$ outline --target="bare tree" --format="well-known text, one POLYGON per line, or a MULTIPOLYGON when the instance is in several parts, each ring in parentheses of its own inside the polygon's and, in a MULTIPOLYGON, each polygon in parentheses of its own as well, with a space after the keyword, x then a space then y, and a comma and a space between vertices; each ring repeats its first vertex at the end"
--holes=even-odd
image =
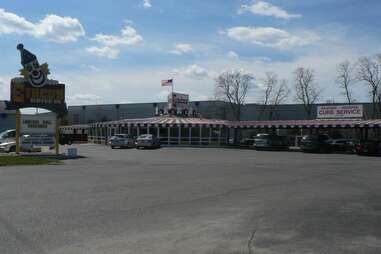
POLYGON ((280 84, 276 86, 275 90, 271 99, 270 106, 269 115, 270 113, 270 119, 274 118, 273 117, 274 112, 276 112, 278 105, 282 104, 286 102, 290 93, 290 90, 285 79, 281 80, 280 84))
POLYGON ((377 112, 377 103, 381 103, 380 102, 379 94, 381 86, 381 55, 374 58, 368 57, 363 57, 358 60, 357 78, 361 81, 368 86, 373 108, 372 113, 372 118, 380 117, 380 116, 377 112))
POLYGON ((275 73, 271 72, 267 72, 265 77, 262 81, 264 87, 263 90, 263 99, 261 103, 262 104, 261 111, 259 115, 259 119, 261 119, 267 109, 270 119, 272 119, 275 111, 276 111, 278 105, 285 102, 287 99, 290 91, 287 85, 287 81, 283 80, 279 83, 278 77, 275 73))
POLYGON ((346 97, 348 103, 350 104, 354 102, 354 98, 353 98, 351 89, 350 89, 353 84, 355 80, 355 78, 353 74, 353 67, 350 62, 347 60, 338 65, 337 70, 338 73, 336 81, 339 86, 342 90, 342 94, 346 97))
POLYGON ((295 84, 296 100, 302 103, 306 113, 309 119, 311 118, 312 110, 314 104, 318 101, 322 91, 318 87, 315 81, 314 71, 311 69, 302 67, 298 67, 294 72, 294 80, 295 84))
MULTIPOLYGON (((238 121, 241 119, 241 111, 245 101, 248 92, 253 86, 253 82, 254 78, 251 74, 246 74, 240 71, 227 71, 217 76, 215 84, 215 96, 216 98, 227 102, 232 112, 234 119, 238 121)), ((234 144, 238 143, 239 138, 239 134, 238 129, 234 128, 234 144)))
POLYGON ((250 74, 246 74, 240 71, 227 71, 217 76, 215 84, 215 98, 228 102, 229 106, 231 109, 235 120, 240 121, 242 107, 245 103, 246 96, 248 92, 253 86, 254 77, 250 74))
POLYGON ((259 115, 259 119, 261 119, 263 116, 267 107, 267 106, 270 102, 273 92, 274 89, 278 82, 278 78, 276 74, 272 72, 266 72, 266 76, 265 78, 261 80, 261 82, 263 85, 263 92, 262 96, 263 98, 261 102, 262 106, 261 107, 261 111, 259 115))

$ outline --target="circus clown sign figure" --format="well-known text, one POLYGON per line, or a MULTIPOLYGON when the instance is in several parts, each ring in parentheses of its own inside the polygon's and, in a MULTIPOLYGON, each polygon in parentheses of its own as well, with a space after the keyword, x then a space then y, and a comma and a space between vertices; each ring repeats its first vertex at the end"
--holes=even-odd
POLYGON ((40 65, 36 56, 29 51, 25 49, 23 44, 18 44, 16 48, 20 51, 21 59, 21 64, 23 67, 20 71, 21 77, 16 77, 11 80, 11 98, 9 107, 17 109, 30 107, 39 108, 43 108, 52 111, 61 115, 64 115, 67 111, 65 100, 65 85, 60 83, 56 80, 48 79, 50 72, 47 63, 40 65))
POLYGON ((23 44, 19 44, 18 43, 17 48, 20 52, 21 56, 21 63, 23 67, 24 68, 20 70, 20 73, 24 78, 28 80, 30 84, 34 87, 42 87, 46 84, 47 80, 47 75, 50 74, 47 63, 40 65, 38 61, 36 56, 24 48, 23 44))

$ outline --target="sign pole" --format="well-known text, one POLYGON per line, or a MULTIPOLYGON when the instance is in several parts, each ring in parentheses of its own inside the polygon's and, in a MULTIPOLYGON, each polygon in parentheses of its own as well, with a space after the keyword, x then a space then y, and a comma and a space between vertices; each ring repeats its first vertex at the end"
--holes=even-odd
POLYGON ((55 151, 56 155, 59 155, 59 143, 60 135, 59 131, 60 119, 57 114, 56 118, 55 135, 55 151))
POLYGON ((20 131, 21 119, 21 115, 20 110, 18 107, 16 110, 16 136, 15 134, 16 138, 16 153, 19 154, 21 149, 20 148, 20 131))

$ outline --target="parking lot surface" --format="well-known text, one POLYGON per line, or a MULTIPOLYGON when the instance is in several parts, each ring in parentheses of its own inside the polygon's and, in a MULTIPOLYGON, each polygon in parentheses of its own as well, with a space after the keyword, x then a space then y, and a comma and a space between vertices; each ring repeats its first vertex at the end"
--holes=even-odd
POLYGON ((381 158, 334 154, 307 154, 296 152, 258 152, 251 150, 212 148, 180 148, 172 147, 155 150, 139 150, 133 149, 115 150, 99 145, 78 145, 79 153, 87 158, 67 161, 62 165, 53 165, 0 168, 0 253, 54 253, 58 254, 77 253, 227 253, 381 253, 381 158))

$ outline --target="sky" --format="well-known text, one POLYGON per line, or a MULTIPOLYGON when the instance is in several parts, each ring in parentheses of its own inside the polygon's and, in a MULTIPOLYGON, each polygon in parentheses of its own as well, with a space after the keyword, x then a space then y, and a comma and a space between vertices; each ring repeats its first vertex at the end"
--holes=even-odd
MULTIPOLYGON (((49 77, 65 84, 68 105, 165 101, 170 89, 160 86, 160 80, 174 78, 174 91, 190 94, 190 100, 204 100, 213 99, 215 78, 222 72, 230 70, 240 70, 253 75, 257 83, 248 95, 247 101, 255 103, 261 100, 263 79, 266 72, 274 72, 282 79, 287 79, 289 87, 293 87, 293 71, 299 67, 311 68, 315 71, 316 82, 322 90, 321 103, 329 100, 337 102, 345 101, 336 83, 337 65, 345 60, 354 61, 362 56, 371 56, 381 52, 381 23, 379 16, 381 0, 316 0, 312 1, 300 0, 135 0, 89 0, 41 1, 1 0, 0 5, 0 51, 2 60, 0 66, 0 100, 9 98, 9 87, 10 79, 17 76, 21 67, 19 53, 16 49, 17 43, 23 43, 26 49, 37 55, 40 63, 48 62, 51 73, 49 77)), ((369 101, 365 84, 354 84, 353 89, 357 101, 369 101)), ((294 95, 290 95, 288 103, 295 103, 294 95)))

